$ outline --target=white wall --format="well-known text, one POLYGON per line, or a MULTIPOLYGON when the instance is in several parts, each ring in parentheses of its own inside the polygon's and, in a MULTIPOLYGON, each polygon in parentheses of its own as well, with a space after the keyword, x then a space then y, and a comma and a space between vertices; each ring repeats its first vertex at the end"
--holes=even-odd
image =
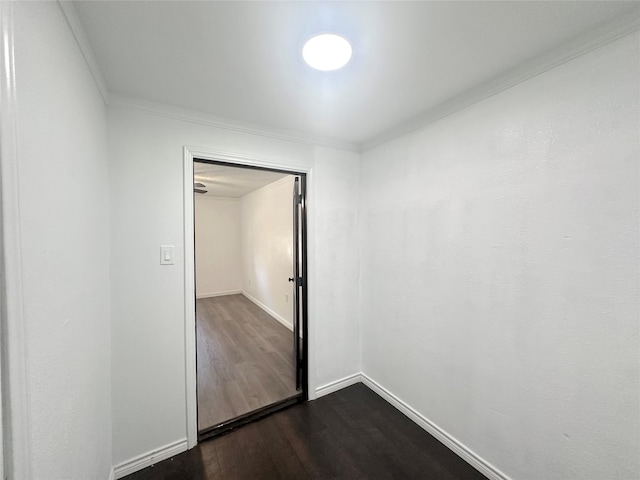
POLYGON ((293 327, 293 284, 287 280, 292 276, 293 218, 292 198, 293 194, 293 176, 289 176, 241 197, 242 224, 241 233, 242 257, 242 288, 245 293, 265 307, 292 330, 293 327))
MULTIPOLYGON (((184 330, 183 199, 183 145, 192 145, 262 158, 292 168, 312 168, 309 211, 310 217, 310 257, 319 267, 310 274, 310 341, 315 344, 315 357, 310 358, 311 386, 319 385, 359 371, 357 356, 354 352, 358 339, 358 323, 351 304, 345 301, 347 297, 356 298, 357 286, 342 279, 357 276, 356 245, 357 225, 333 221, 334 199, 356 198, 352 188, 358 172, 359 154, 321 148, 184 121, 176 120, 131 109, 109 108, 108 122, 111 190, 112 290, 113 447, 115 465, 186 437, 185 400, 184 330), (161 245, 176 245, 176 265, 159 266, 159 249, 161 245), (342 278, 336 280, 336 270, 329 265, 336 259, 345 261, 339 266, 342 278), (327 337, 336 337, 339 342, 326 342, 327 337), (153 172, 153 181, 149 181, 149 172, 153 172)), ((353 213, 357 207, 354 202, 339 207, 353 213)))
POLYGON ((24 312, 27 336, 27 380, 32 479, 107 479, 111 468, 111 429, 109 263, 109 225, 105 111, 103 101, 59 6, 56 2, 15 2, 17 96, 19 107, 17 118, 19 166, 19 190, 24 312))
POLYGON ((361 171, 358 154, 269 138, 117 108, 108 111, 110 188, 108 192, 104 105, 57 3, 15 3, 23 291, 29 355, 27 363, 33 478, 107 478, 111 463, 111 410, 113 414, 113 459, 116 464, 185 437, 182 205, 182 146, 188 144, 247 154, 295 167, 313 167, 310 209, 310 254, 315 268, 311 273, 312 386, 328 383, 361 370, 358 344, 362 346, 362 370, 513 478, 634 478, 638 476, 639 420, 638 256, 639 172, 638 33, 620 40, 402 138, 367 152, 361 171), (159 266, 159 245, 176 244, 177 265, 159 266), (360 283, 362 342, 357 321, 360 283), (359 173, 361 177, 360 215, 357 202, 359 173))
POLYGON ((640 107, 639 34, 633 34, 578 58, 406 136, 364 153, 362 166, 361 231, 363 241, 360 271, 363 371, 486 460, 514 479, 627 479, 639 477, 639 268, 639 160, 640 107))
POLYGON ((202 195, 195 195, 194 207, 195 211, 195 252, 196 274, 196 294, 198 298, 238 292, 242 291, 242 277, 241 228, 241 215, 240 200, 235 198, 214 197, 202 195))
POLYGON ((310 303, 311 315, 322 328, 317 328, 315 341, 317 352, 318 376, 317 385, 322 386, 352 373, 353 365, 357 365, 357 372, 361 372, 360 353, 360 331, 358 325, 352 321, 359 318, 358 290, 359 276, 359 254, 361 246, 358 236, 358 207, 360 156, 351 152, 339 151, 324 147, 315 147, 316 167, 314 174, 315 190, 314 195, 315 203, 308 208, 315 212, 315 234, 316 280, 310 285, 315 288, 314 297, 310 303))

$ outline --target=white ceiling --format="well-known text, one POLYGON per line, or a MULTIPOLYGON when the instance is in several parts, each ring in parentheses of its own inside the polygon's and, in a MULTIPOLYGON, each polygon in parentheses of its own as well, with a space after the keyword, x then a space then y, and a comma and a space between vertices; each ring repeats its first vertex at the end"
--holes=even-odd
POLYGON ((249 193, 288 176, 288 174, 281 173, 262 170, 232 167, 223 165, 194 162, 194 182, 200 182, 206 186, 202 188, 208 192, 204 196, 226 197, 239 198, 249 193))
POLYGON ((107 1, 73 2, 110 92, 212 114, 218 117, 360 144, 367 142, 483 84, 497 78, 605 24, 628 16, 640 17, 639 2, 594 1, 410 2, 315 2, 107 1), (313 34, 331 31, 350 39, 354 51, 351 63, 336 72, 313 71, 301 58, 302 45, 313 34))

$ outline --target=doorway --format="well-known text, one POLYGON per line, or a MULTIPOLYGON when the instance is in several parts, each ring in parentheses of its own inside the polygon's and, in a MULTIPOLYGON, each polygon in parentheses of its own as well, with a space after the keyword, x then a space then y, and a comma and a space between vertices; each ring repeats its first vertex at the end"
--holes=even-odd
POLYGON ((307 282, 306 173, 206 159, 193 158, 195 303, 197 409, 197 434, 199 440, 218 435, 270 413, 307 399, 307 282))

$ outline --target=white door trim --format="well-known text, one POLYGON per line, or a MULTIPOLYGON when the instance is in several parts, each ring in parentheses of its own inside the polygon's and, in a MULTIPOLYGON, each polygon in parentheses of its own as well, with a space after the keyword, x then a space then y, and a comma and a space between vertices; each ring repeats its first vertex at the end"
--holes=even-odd
POLYGON ((22 264, 18 170, 17 131, 17 101, 14 48, 13 3, 0 1, 0 186, 1 230, 0 277, 1 281, 0 296, 0 348, 4 362, 1 366, 2 382, 1 417, 5 421, 0 423, 2 446, 0 465, 1 478, 31 478, 29 417, 28 412, 29 400, 27 374, 28 354, 26 342, 27 336, 23 302, 22 279, 22 264))
MULTIPOLYGON (((185 336, 186 400, 187 437, 188 449, 197 445, 197 394, 195 315, 194 214, 193 181, 193 158, 225 162, 234 164, 270 168, 305 173, 307 178, 307 205, 313 205, 312 169, 289 164, 285 164, 246 155, 191 146, 185 146, 183 152, 184 236, 185 336)), ((309 307, 308 322, 308 393, 310 400, 315 398, 315 355, 313 327, 315 322, 309 320, 312 311, 309 307)), ((312 278, 315 271, 315 256, 313 250, 313 231, 312 210, 307 209, 307 258, 308 266, 307 277, 312 278)), ((312 281, 308 293, 308 302, 312 304, 314 286, 312 281)))
POLYGON ((193 448, 197 443, 197 392, 196 359, 195 314, 195 261, 194 240, 195 236, 194 213, 193 184, 193 152, 188 148, 184 146, 183 181, 184 209, 184 262, 185 270, 184 274, 185 324, 185 366, 187 434, 187 448, 193 448))

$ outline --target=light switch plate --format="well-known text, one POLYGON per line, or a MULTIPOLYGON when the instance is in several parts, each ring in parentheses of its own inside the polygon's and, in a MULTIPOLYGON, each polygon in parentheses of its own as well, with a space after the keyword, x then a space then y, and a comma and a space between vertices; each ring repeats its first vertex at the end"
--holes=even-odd
POLYGON ((174 265, 174 257, 175 247, 173 246, 162 245, 161 248, 160 265, 174 265))

